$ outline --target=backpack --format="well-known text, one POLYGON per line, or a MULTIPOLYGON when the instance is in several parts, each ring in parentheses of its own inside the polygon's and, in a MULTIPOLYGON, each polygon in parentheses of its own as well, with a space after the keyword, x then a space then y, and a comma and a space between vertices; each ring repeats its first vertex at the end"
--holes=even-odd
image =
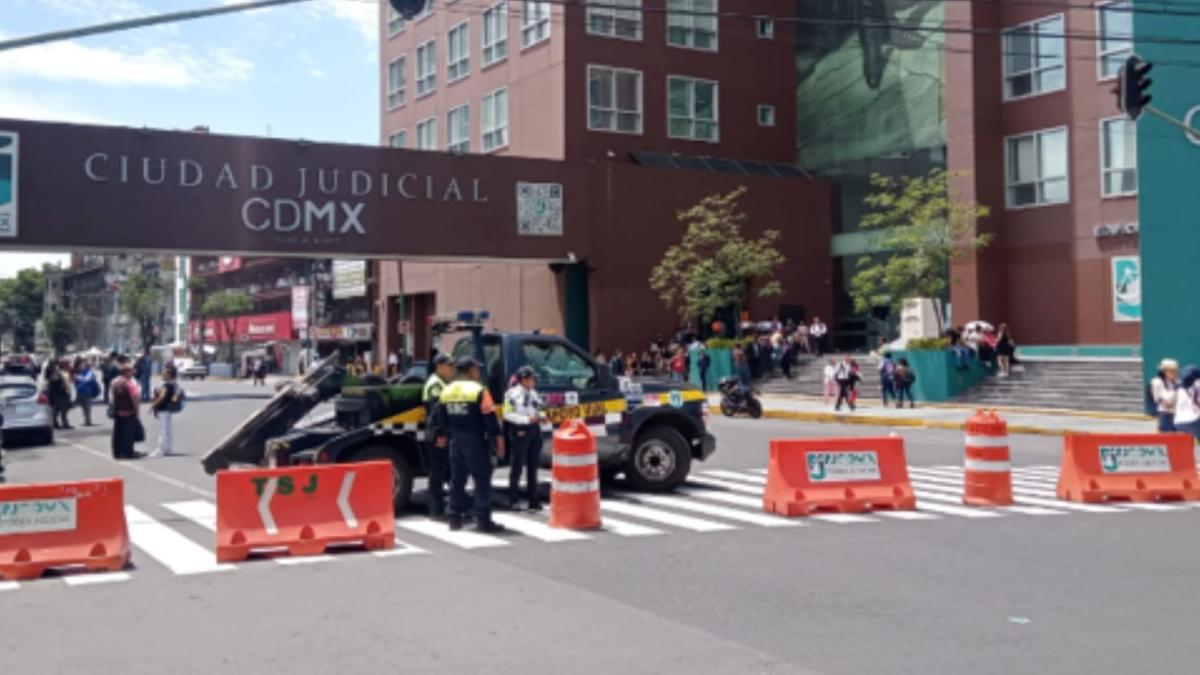
POLYGON ((178 413, 184 410, 186 402, 186 391, 176 383, 176 394, 167 403, 167 411, 174 413, 178 413))

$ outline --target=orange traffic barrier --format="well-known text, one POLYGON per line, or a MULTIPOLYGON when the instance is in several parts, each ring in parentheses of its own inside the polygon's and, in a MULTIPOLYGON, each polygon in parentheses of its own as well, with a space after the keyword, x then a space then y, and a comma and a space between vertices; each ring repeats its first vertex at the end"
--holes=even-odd
POLYGON ((858 513, 874 510, 911 510, 916 508, 916 500, 908 477, 903 439, 896 437, 872 438, 790 439, 771 440, 767 480, 764 492, 764 511, 787 516, 808 515, 819 512, 858 513))
POLYGON ((131 558, 123 495, 123 479, 110 479, 60 483, 0 486, 0 577, 11 580, 38 578, 49 568, 82 566, 86 569, 117 571, 125 568, 131 558))
POLYGON ((1091 503, 1113 501, 1153 502, 1158 501, 1200 501, 1200 487, 1191 434, 1074 435, 1069 433, 1064 439, 1064 448, 1056 494, 1062 500, 1091 503))
POLYGON ((965 430, 964 487, 963 500, 965 504, 979 506, 1005 506, 1013 504, 1010 452, 1006 422, 993 411, 981 411, 967 420, 965 430))
POLYGON ((552 450, 552 476, 550 526, 578 530, 597 529, 601 527, 599 470, 595 439, 581 419, 565 420, 559 429, 554 432, 552 450))
POLYGON ((218 471, 216 500, 217 516, 217 559, 222 562, 244 560, 253 550, 286 548, 291 555, 318 555, 331 543, 361 542, 366 549, 389 549, 395 546, 395 520, 393 510, 393 476, 391 463, 385 460, 361 463, 301 466, 267 469, 218 471))

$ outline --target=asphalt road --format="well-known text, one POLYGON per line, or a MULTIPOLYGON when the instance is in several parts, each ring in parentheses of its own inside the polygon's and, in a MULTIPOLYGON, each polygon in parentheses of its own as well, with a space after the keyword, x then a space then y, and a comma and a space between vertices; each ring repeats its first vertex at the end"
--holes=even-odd
POLYGON ((408 546, 386 557, 352 550, 294 566, 265 558, 214 571, 212 532, 164 505, 213 500, 213 480, 199 468, 198 457, 267 395, 243 383, 191 384, 189 408, 176 419, 177 444, 185 456, 118 464, 109 459, 107 427, 63 433, 54 447, 13 449, 8 453, 10 482, 120 476, 126 480, 127 502, 149 519, 153 535, 134 535, 134 569, 84 585, 80 574, 0 586, 0 663, 11 673, 191 673, 234 668, 243 672, 339 672, 658 673, 1146 673, 1195 671, 1194 638, 1200 624, 1191 593, 1200 547, 1192 536, 1200 522, 1200 508, 1118 509, 1094 514, 1039 504, 1059 455, 1058 438, 1013 436, 1014 461, 1027 497, 1023 510, 968 517, 955 508, 953 467, 962 463, 962 435, 946 431, 713 419, 719 452, 692 473, 702 483, 671 505, 614 491, 607 500, 645 509, 666 522, 622 514, 619 519, 642 527, 639 536, 600 531, 581 541, 549 542, 521 534, 505 535, 498 545, 471 549, 399 526, 396 536, 408 546), (720 495, 754 499, 772 437, 902 435, 923 511, 919 521, 876 516, 855 522, 817 519, 771 528, 745 519, 762 511, 697 496, 718 485, 720 495))

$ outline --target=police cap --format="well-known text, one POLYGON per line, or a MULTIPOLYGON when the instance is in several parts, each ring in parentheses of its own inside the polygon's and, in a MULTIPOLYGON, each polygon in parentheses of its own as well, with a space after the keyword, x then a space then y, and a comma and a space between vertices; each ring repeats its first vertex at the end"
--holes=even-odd
POLYGON ((482 366, 477 360, 469 356, 460 357, 455 363, 456 369, 459 373, 464 373, 473 368, 481 368, 482 366))
POLYGON ((527 378, 534 377, 535 374, 532 368, 528 366, 523 366, 516 371, 515 375, 518 380, 523 380, 527 378))
POLYGON ((448 355, 444 353, 438 353, 433 360, 433 364, 435 367, 444 364, 448 364, 453 362, 453 359, 448 355))

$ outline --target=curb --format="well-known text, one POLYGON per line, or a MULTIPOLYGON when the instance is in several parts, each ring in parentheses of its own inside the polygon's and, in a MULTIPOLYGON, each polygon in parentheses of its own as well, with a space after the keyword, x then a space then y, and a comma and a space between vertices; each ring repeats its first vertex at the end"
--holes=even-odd
MULTIPOLYGON (((902 418, 874 415, 861 415, 826 412, 809 412, 764 410, 763 418, 822 423, 832 423, 879 426, 921 428, 951 430, 964 430, 965 423, 937 420, 902 418)), ((1069 433, 1082 434, 1091 432, 1067 429, 1057 429, 1017 424, 1009 424, 1007 428, 1010 434, 1019 434, 1053 436, 1063 436, 1069 433)), ((719 406, 710 406, 710 413, 721 415, 719 406)))
MULTIPOLYGON (((925 402, 923 406, 930 409, 975 411, 980 409, 1001 412, 1007 412, 1101 419, 1116 421, 1142 421, 1153 419, 1138 413, 1130 413, 1030 407, 1017 406, 964 404, 965 403, 925 402)), ((788 400, 813 401, 822 401, 822 396, 782 394, 773 394, 762 398, 776 397, 788 400)), ((880 401, 869 397, 859 397, 866 401, 880 401)))

